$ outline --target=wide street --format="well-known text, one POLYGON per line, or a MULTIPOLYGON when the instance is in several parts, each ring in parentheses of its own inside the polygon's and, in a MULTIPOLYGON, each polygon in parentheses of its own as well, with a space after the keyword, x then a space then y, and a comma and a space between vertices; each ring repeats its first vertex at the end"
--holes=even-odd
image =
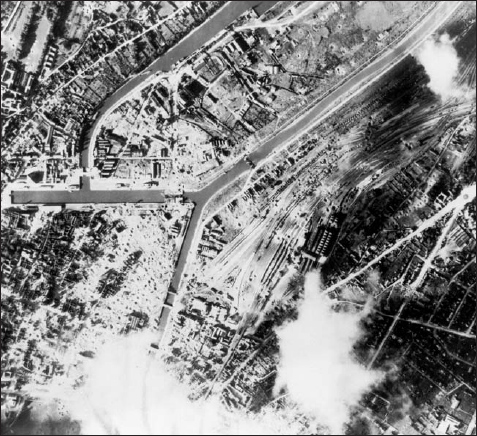
POLYGON ((110 204, 133 203, 161 203, 165 202, 165 196, 163 190, 153 189, 148 189, 134 190, 126 188, 110 190, 97 190, 91 189, 90 180, 87 176, 84 176, 80 189, 67 189, 66 186, 59 189, 53 186, 47 190, 36 190, 28 189, 12 191, 11 196, 12 204, 41 204, 52 205, 83 204, 110 204))
MULTIPOLYGON (((407 56, 421 43, 433 33, 459 6, 460 2, 445 1, 438 4, 401 39, 392 47, 329 93, 274 136, 262 144, 247 157, 258 166, 268 159, 274 152, 299 137, 345 104, 407 56)), ((41 191, 24 190, 12 192, 12 204, 32 203, 39 204, 78 203, 94 203, 159 202, 163 195, 159 190, 135 191, 104 191, 82 190, 69 193, 49 190, 41 191)), ((194 246, 201 231, 202 213, 205 206, 222 188, 247 172, 251 172, 251 166, 242 158, 228 171, 199 191, 185 192, 185 197, 196 204, 187 230, 171 284, 173 289, 179 290, 183 272, 186 267, 189 254, 194 251, 194 246)), ((242 7, 234 7, 235 15, 228 13, 226 21, 222 16, 216 15, 207 22, 214 30, 213 34, 206 30, 194 34, 194 42, 186 38, 149 68, 147 74, 135 77, 105 102, 94 125, 99 123, 110 106, 114 105, 116 100, 129 93, 157 70, 166 70, 180 59, 192 53, 217 33, 218 22, 222 24, 221 30, 247 9, 263 2, 244 2, 242 7)), ((92 154, 93 137, 82 155, 89 165, 92 154)))
MULTIPOLYGON (((435 31, 457 8, 460 2, 441 2, 401 40, 391 49, 362 69, 311 107, 304 114, 254 150, 248 157, 254 164, 259 165, 269 158, 273 152, 301 135, 342 106, 361 91, 370 81, 382 75, 399 61, 403 59, 420 43, 435 31)), ((100 123, 110 106, 114 106, 116 101, 129 93, 158 70, 167 70, 180 59, 192 53, 250 7, 258 7, 263 14, 265 9, 261 1, 248 1, 246 2, 230 2, 208 21, 206 26, 202 25, 192 36, 184 38, 181 42, 152 64, 147 70, 147 74, 136 76, 105 101, 99 110, 95 125, 100 123)), ((163 202, 163 192, 156 190, 123 190, 97 191, 83 188, 76 191, 50 189, 40 190, 12 190, 12 204, 118 203, 155 202, 163 202)), ((199 191, 186 192, 184 196, 194 202, 196 206, 182 252, 187 252, 191 242, 189 234, 194 234, 203 208, 210 199, 221 189, 251 169, 243 158, 228 171, 199 191)), ((91 140, 83 153, 83 157, 88 163, 92 153, 93 142, 91 140)), ((270 7, 277 2, 266 2, 266 6, 270 7)))

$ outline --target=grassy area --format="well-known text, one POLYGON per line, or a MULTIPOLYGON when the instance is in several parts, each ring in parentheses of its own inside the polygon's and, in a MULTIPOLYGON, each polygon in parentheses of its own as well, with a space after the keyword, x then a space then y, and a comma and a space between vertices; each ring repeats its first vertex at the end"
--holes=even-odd
POLYGON ((41 65, 43 57, 47 48, 48 41, 51 27, 51 24, 45 14, 41 18, 36 34, 36 37, 33 45, 26 59, 26 70, 34 73, 38 71, 41 65))
POLYGON ((36 40, 37 36, 37 32, 40 21, 42 17, 41 12, 41 7, 39 4, 35 3, 32 7, 30 20, 24 31, 22 33, 20 39, 21 48, 19 54, 19 59, 24 59, 30 52, 36 40))

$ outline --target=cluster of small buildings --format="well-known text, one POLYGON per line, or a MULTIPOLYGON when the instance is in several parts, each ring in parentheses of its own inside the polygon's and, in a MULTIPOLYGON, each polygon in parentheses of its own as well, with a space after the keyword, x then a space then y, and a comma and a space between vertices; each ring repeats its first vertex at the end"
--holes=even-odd
POLYGON ((7 116, 17 112, 23 107, 24 102, 30 95, 30 93, 35 82, 35 75, 26 71, 21 63, 8 60, 5 65, 2 72, 1 83, 1 110, 2 116, 7 116))
POLYGON ((271 351, 271 347, 262 346, 262 340, 252 335, 241 335, 235 344, 240 317, 231 304, 231 296, 220 291, 202 286, 197 286, 194 297, 190 298, 184 309, 180 311, 174 320, 172 335, 170 361, 182 361, 184 372, 181 376, 186 376, 192 384, 200 390, 201 385, 214 377, 220 371, 220 382, 230 381, 221 393, 222 400, 231 407, 240 408, 250 407, 256 398, 255 392, 274 372, 277 357, 271 351), (245 368, 238 369, 259 347, 264 348, 245 368), (233 344, 234 348, 232 360, 225 365, 230 348, 233 344))
MULTIPOLYGON (((371 410, 381 431, 417 432, 423 434, 475 434, 475 387, 476 354, 474 345, 476 332, 475 293, 475 207, 469 204, 459 215, 422 279, 418 279, 436 245, 447 220, 439 220, 400 248, 388 254, 375 266, 379 283, 371 284, 366 274, 351 282, 360 289, 367 289, 381 297, 376 300, 378 313, 374 313, 367 324, 367 337, 361 345, 364 360, 369 359, 369 349, 376 353, 374 367, 378 368, 392 362, 399 366, 399 372, 393 384, 403 390, 399 402, 395 399, 396 391, 382 386, 363 398, 363 406, 371 410), (395 412, 402 407, 403 397, 407 397, 411 408, 405 418, 395 422, 395 412), (392 327, 392 322, 398 311, 400 320, 392 327)), ((340 269, 337 278, 330 273, 330 282, 336 281, 343 271, 355 271, 375 258, 387 248, 419 227, 423 221, 436 214, 460 193, 460 177, 448 177, 456 161, 442 160, 443 156, 459 144, 463 151, 470 146, 469 139, 458 134, 461 128, 446 129, 444 125, 439 125, 434 133, 439 139, 418 158, 398 171, 376 190, 370 190, 345 221, 328 270, 340 269)))
MULTIPOLYGON (((362 405, 370 410, 381 428, 387 428, 389 424, 400 429, 402 434, 408 431, 424 434, 472 434, 475 428, 475 348, 469 345, 473 339, 435 330, 429 327, 400 322, 395 327, 385 344, 377 361, 378 365, 393 361, 401 368, 393 385, 400 387, 401 392, 396 399, 396 390, 389 391, 386 386, 379 387, 363 397, 362 405), (409 411, 406 417, 396 421, 395 415, 403 406, 403 401, 409 404, 409 411)), ((379 344, 390 326, 385 317, 373 316, 373 322, 368 330, 370 334, 363 345, 365 349, 373 344, 379 344)), ((402 318, 407 319, 408 313, 402 318)))
POLYGON ((120 270, 111 269, 107 271, 99 281, 97 290, 102 298, 107 298, 115 295, 120 290, 122 285, 126 279, 129 273, 132 269, 138 262, 142 254, 142 251, 137 251, 130 254, 126 259, 123 266, 120 270))
MULTIPOLYGON (((35 117, 40 124, 40 116, 35 113, 32 119, 31 113, 20 113, 9 125, 3 139, 2 156, 6 154, 10 155, 8 165, 2 165, 2 173, 12 180, 21 168, 10 161, 15 153, 23 155, 29 152, 73 158, 78 165, 79 153, 87 136, 87 130, 100 103, 135 72, 141 70, 222 5, 222 2, 191 2, 181 12, 169 17, 139 38, 134 39, 143 31, 143 26, 132 20, 118 20, 107 13, 96 8, 95 21, 96 31, 92 32, 78 54, 52 72, 58 59, 57 46, 49 45, 43 60, 44 80, 31 98, 33 107, 43 107, 41 116, 46 118, 49 124, 43 137, 35 137, 36 126, 31 121, 35 117), (123 44, 123 48, 102 59, 102 52, 109 52, 123 44), (110 24, 102 29, 100 24, 110 24), (132 38, 131 44, 126 42, 132 38)), ((2 74, 2 113, 7 115, 21 108, 23 100, 28 96, 33 85, 34 77, 12 62, 8 62, 2 74)), ((144 1, 139 8, 145 11, 152 22, 158 21, 162 13, 144 1)), ((137 2, 132 2, 126 9, 133 13, 137 6, 137 2)), ((178 9, 174 3, 174 9, 178 9)))
POLYGON ((204 228, 201 240, 199 244, 198 251, 200 257, 204 259, 212 259, 218 255, 222 250, 226 242, 224 239, 225 229, 219 217, 215 215, 210 222, 204 228))
MULTIPOLYGON (((138 35, 143 29, 134 22, 129 20, 121 20, 106 28, 98 30, 92 34, 88 41, 82 49, 80 54, 59 69, 49 80, 49 87, 53 88, 74 79, 71 85, 73 95, 81 96, 95 106, 110 93, 131 74, 143 68, 153 59, 162 53, 193 26, 202 21, 219 6, 221 2, 209 2, 204 5, 198 1, 187 6, 183 11, 172 16, 163 23, 130 44, 125 44, 124 49, 117 51, 106 59, 101 60, 101 74, 97 75, 89 71, 75 79, 78 73, 100 59, 101 52, 108 52, 138 35)), ((98 11, 99 21, 112 24, 113 20, 107 13, 98 11)), ((148 10, 148 16, 154 21, 155 10, 144 2, 142 7, 148 10)))
POLYGON ((59 50, 58 47, 52 44, 48 48, 44 57, 43 61, 42 70, 40 74, 41 77, 43 77, 51 71, 55 64, 58 54, 59 50))
MULTIPOLYGON (((124 288, 124 283, 132 277, 133 270, 145 259, 142 250, 133 250, 123 259, 117 259, 116 251, 118 239, 127 237, 125 221, 118 217, 114 218, 105 209, 100 211, 52 208, 39 211, 37 207, 20 209, 8 208, 2 211, 1 256, 2 304, 2 417, 11 420, 20 412, 27 397, 22 387, 32 382, 39 385, 48 384, 68 369, 63 358, 68 353, 92 358, 94 352, 85 351, 75 342, 78 336, 98 336, 103 329, 113 329, 119 335, 142 329, 148 325, 150 314, 138 309, 138 305, 129 307, 127 302, 111 298, 124 288), (106 271, 98 281, 93 271, 97 267, 106 271), (111 314, 109 306, 123 305, 120 310, 111 314), (84 322, 88 318, 92 321, 86 332, 84 322), (84 284, 80 292, 76 291, 78 283, 84 284)), ((169 226, 160 228, 165 233, 163 239, 175 239, 182 226, 181 220, 172 219, 175 215, 168 210, 160 212, 169 226)), ((137 211, 138 215, 150 215, 149 211, 137 211)), ((220 321, 226 316, 221 312, 220 321)), ((163 274, 156 270, 155 275, 163 274)))
POLYGON ((43 384, 47 383, 56 375, 61 375, 63 368, 53 353, 49 353, 45 344, 56 343, 59 349, 65 346, 61 334, 73 328, 73 319, 83 320, 86 316, 84 303, 72 298, 64 298, 64 291, 74 285, 86 275, 85 266, 88 260, 98 255, 99 247, 111 233, 114 227, 120 229, 120 223, 112 224, 87 212, 67 211, 54 214, 47 225, 36 228, 38 208, 34 207, 25 210, 15 209, 2 210, 2 242, 1 263, 2 289, 8 297, 8 306, 2 306, 2 387, 5 382, 5 392, 2 388, 2 411, 18 412, 24 398, 20 392, 23 385, 32 382, 43 384), (94 242, 78 247, 74 245, 78 232, 86 232, 93 227, 98 241, 93 248, 94 242), (45 313, 40 320, 36 311, 41 310, 44 304, 53 310, 45 313))
POLYGON ((461 435, 475 432, 475 427, 469 426, 469 421, 465 416, 476 412, 472 410, 476 403, 471 400, 471 393, 461 389, 450 398, 450 404, 442 405, 442 404, 432 407, 432 405, 427 405, 421 413, 418 418, 413 421, 412 425, 414 429, 423 434, 452 435, 461 435))
MULTIPOLYGON (((444 123, 439 123, 433 134, 441 135, 435 145, 426 149, 421 156, 399 170, 387 181, 385 190, 372 190, 367 194, 366 207, 350 216, 347 222, 347 230, 337 247, 339 260, 348 268, 369 262, 375 256, 393 244, 393 242, 411 232, 453 200, 459 192, 459 180, 450 178, 448 174, 454 163, 441 160, 445 151, 452 150, 455 144, 461 144, 466 141, 459 135, 452 133, 460 130, 446 128, 444 123), (366 231, 366 243, 362 242, 366 231), (429 184, 430 188, 424 189, 425 184, 429 184)), ((416 278, 425 258, 431 251, 444 224, 439 221, 433 228, 423 233, 421 237, 412 239, 402 251, 390 253, 383 262, 383 285, 387 286, 399 280, 408 285, 416 278)), ((458 218, 459 225, 454 226, 448 236, 448 243, 455 246, 456 251, 467 250, 475 247, 475 240, 473 236, 475 220, 470 218, 471 214, 466 208, 458 218)))
MULTIPOLYGON (((240 150, 234 150, 234 146, 275 119, 277 114, 275 109, 271 108, 270 103, 276 98, 275 91, 282 92, 275 86, 268 86, 266 78, 267 74, 275 74, 281 71, 276 61, 264 50, 257 50, 265 41, 266 36, 259 32, 247 31, 243 32, 227 32, 197 53, 189 62, 193 71, 192 75, 187 74, 183 76, 177 92, 179 110, 184 118, 192 123, 200 123, 213 139, 216 160, 240 150), (276 68, 272 72, 266 73, 270 61, 276 68), (216 133, 221 132, 222 137, 216 133)), ((163 115, 169 118, 171 94, 160 84, 151 95, 151 99, 163 115)), ((210 159, 205 155, 205 165, 210 159)), ((147 106, 145 110, 154 113, 147 106)), ((286 38, 286 34, 280 37, 286 38)))
POLYGON ((260 405, 268 403, 273 396, 273 390, 278 362, 277 344, 272 341, 270 344, 265 343, 254 336, 245 341, 240 342, 229 365, 224 370, 222 379, 230 381, 222 393, 223 400, 230 408, 258 409, 260 405), (249 358, 253 354, 253 359, 249 358), (247 362, 246 367, 243 362, 247 362), (242 369, 239 373, 238 368, 242 369))
MULTIPOLYGON (((174 319, 173 332, 172 355, 194 363, 199 370, 195 377, 201 377, 205 380, 210 371, 215 372, 223 362, 236 331, 238 318, 233 314, 229 301, 218 302, 215 298, 210 298, 210 294, 219 291, 212 289, 208 293, 191 298, 185 310, 180 311, 174 319)), ((190 377, 194 376, 192 367, 190 377)))
POLYGON ((87 228, 91 222, 96 223, 99 219, 92 217, 92 212, 76 212, 72 211, 62 212, 54 215, 49 226, 40 228, 34 232, 30 231, 35 215, 38 210, 37 206, 25 209, 8 209, 2 212, 2 282, 28 298, 41 300, 45 298, 51 302, 56 298, 56 286, 49 282, 48 276, 54 281, 54 276, 63 275, 66 283, 74 282, 74 278, 78 264, 84 256, 94 255, 94 251, 98 249, 101 240, 111 227, 105 228, 105 233, 101 233, 101 228, 95 234, 96 242, 91 242, 77 250, 73 246, 76 230, 87 228))
POLYGON ((130 332, 138 331, 144 328, 148 325, 149 317, 146 313, 135 311, 128 316, 128 323, 124 330, 124 333, 127 334, 130 332))

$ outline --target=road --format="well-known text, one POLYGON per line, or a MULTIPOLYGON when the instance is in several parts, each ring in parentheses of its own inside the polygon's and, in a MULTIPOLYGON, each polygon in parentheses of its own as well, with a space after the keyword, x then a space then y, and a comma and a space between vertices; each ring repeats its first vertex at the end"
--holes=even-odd
POLYGON ((235 31, 240 31, 259 28, 266 28, 283 27, 288 26, 292 24, 307 15, 312 11, 320 8, 325 5, 329 1, 314 1, 309 3, 297 13, 295 9, 295 15, 293 15, 287 19, 282 19, 282 14, 275 18, 275 19, 264 22, 259 21, 259 22, 237 27, 235 31))
POLYGON ((397 313, 394 317, 394 319, 386 334, 382 340, 378 348, 371 359, 367 366, 367 370, 371 369, 380 353, 384 345, 387 341, 389 337, 394 329, 395 326, 400 319, 400 317, 407 303, 407 299, 401 305, 397 313))
MULTIPOLYGON (((343 106, 372 82, 376 80, 404 58, 439 27, 457 8, 461 2, 446 1, 440 3, 391 49, 362 69, 318 102, 290 125, 282 130, 272 138, 264 142, 253 152, 247 158, 256 165, 260 165, 268 159, 274 151, 298 137, 343 106)), ((103 119, 104 114, 119 100, 139 86, 157 72, 170 69, 174 63, 198 49, 242 13, 252 7, 266 8, 255 0, 245 2, 230 2, 208 21, 206 26, 201 26, 197 31, 185 38, 176 46, 151 65, 145 74, 136 76, 105 101, 90 132, 93 132, 103 119)), ((242 158, 226 173, 216 179, 200 191, 186 192, 185 196, 196 205, 185 237, 171 285, 175 289, 179 289, 183 273, 196 236, 201 229, 202 213, 208 202, 225 186, 234 181, 247 172, 251 172, 251 166, 242 158)), ((29 191, 15 191, 11 194, 16 203, 28 203, 33 200, 48 204, 48 200, 58 200, 50 191, 37 192, 29 191)), ((93 137, 87 137, 89 146, 82 152, 83 166, 89 167, 92 162, 93 137)), ((277 2, 264 2, 271 6, 277 2)), ((114 195, 111 190, 108 195, 114 195)))
MULTIPOLYGON (((361 275, 374 265, 380 262, 382 259, 396 250, 404 244, 420 234, 425 230, 432 227, 442 218, 452 211, 455 217, 467 204, 475 199, 476 195, 476 184, 474 184, 464 187, 458 197, 449 203, 441 210, 423 222, 418 228, 396 242, 360 269, 334 284, 330 286, 323 291, 325 293, 329 293, 347 284, 347 283, 361 275)), ((446 227, 443 238, 449 229, 446 227)), ((438 243, 443 243, 440 239, 438 243)))
MULTIPOLYGON (((260 1, 252 0, 240 2, 229 2, 209 19, 154 62, 141 74, 135 76, 113 94, 104 101, 97 113, 95 122, 86 135, 86 141, 87 145, 81 154, 82 165, 87 168, 91 168, 93 164, 94 132, 102 123, 109 112, 113 108, 128 95, 133 92, 145 82, 149 82, 155 74, 161 71, 169 71, 175 63, 195 52, 246 11, 253 7, 260 16, 278 2, 276 1, 260 1)), ((44 190, 20 190, 12 191, 12 204, 45 204, 56 205, 61 204, 104 203, 134 203, 138 202, 151 203, 157 203, 164 202, 164 195, 162 191, 154 190, 143 190, 97 191, 82 187, 80 191, 72 191, 52 189, 44 190)), ((191 221, 196 223, 202 212, 201 201, 203 197, 215 194, 212 189, 204 189, 202 195, 198 193, 191 198, 198 205, 191 221)), ((247 165, 243 162, 237 166, 243 170, 247 165)))
MULTIPOLYGON (((336 102, 348 94, 353 97, 361 90, 360 86, 375 76, 382 74, 388 69, 389 65, 395 65, 396 60, 404 59, 413 48, 439 27, 440 23, 454 11, 456 7, 452 2, 442 2, 422 21, 418 24, 416 29, 408 37, 403 39, 396 47, 359 72, 340 87, 321 100, 304 115, 291 125, 263 144, 247 157, 258 166, 269 158, 273 151, 283 144, 288 143, 304 133, 337 108, 336 102), (356 94, 350 94, 354 90, 356 94)), ((193 201, 197 205, 192 215, 188 233, 185 237, 172 284, 175 289, 179 288, 182 275, 197 229, 201 221, 202 211, 209 200, 226 185, 233 182, 247 172, 251 172, 251 168, 243 158, 229 171, 218 178, 200 191, 185 193, 185 197, 193 201)))
POLYGON ((475 429, 476 423, 476 417, 477 413, 475 411, 474 413, 471 420, 465 433, 465 435, 469 435, 473 434, 473 430, 475 429))
POLYGON ((135 203, 165 203, 165 196, 163 191, 157 189, 135 190, 126 189, 108 190, 93 190, 90 186, 90 179, 84 175, 81 189, 72 190, 52 188, 48 190, 33 190, 29 189, 14 191, 11 194, 11 200, 12 204, 43 204, 54 205, 77 204, 112 204, 135 203))
POLYGON ((95 144, 95 132, 110 112, 124 97, 133 92, 145 82, 150 81, 156 73, 168 71, 179 61, 184 58, 189 56, 200 48, 249 9, 254 8, 259 13, 263 13, 277 3, 277 1, 253 1, 230 1, 194 31, 190 33, 171 49, 162 55, 154 62, 141 74, 135 76, 104 101, 97 114, 97 118, 86 136, 86 146, 81 154, 82 166, 88 168, 93 167, 93 151, 95 144))
POLYGON ((49 191, 37 190, 21 190, 12 192, 12 204, 53 205, 78 204, 113 204, 136 203, 164 203, 165 199, 163 191, 157 190, 122 190, 124 191, 88 190, 85 189, 73 191, 53 189, 49 191))

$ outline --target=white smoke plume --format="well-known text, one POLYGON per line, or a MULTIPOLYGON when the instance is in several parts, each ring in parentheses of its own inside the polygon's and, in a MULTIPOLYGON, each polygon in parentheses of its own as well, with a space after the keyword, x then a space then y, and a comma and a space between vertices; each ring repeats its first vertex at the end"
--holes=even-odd
POLYGON ((416 58, 424 67, 429 77, 430 81, 428 85, 430 89, 444 101, 454 97, 464 97, 467 91, 457 86, 455 78, 457 78, 459 69, 459 59, 458 54, 448 34, 442 34, 438 40, 430 39, 425 41, 416 52, 416 58))
POLYGON ((72 422, 79 422, 80 434, 89 435, 241 435, 298 434, 298 423, 293 421, 290 415, 280 414, 273 409, 266 410, 257 415, 236 410, 230 411, 216 398, 193 402, 188 397, 190 393, 189 387, 178 381, 174 375, 167 372, 161 361, 149 355, 150 345, 156 338, 150 333, 140 333, 121 338, 107 343, 93 359, 86 359, 81 372, 84 378, 84 384, 77 389, 56 387, 47 388, 43 393, 36 392, 40 397, 33 406, 31 429, 26 434, 41 434, 34 432, 50 423, 49 427, 55 427, 52 423, 56 423, 57 434, 65 434, 72 422))
POLYGON ((327 297, 321 294, 318 273, 311 273, 306 278, 304 299, 300 305, 298 318, 279 329, 280 361, 278 372, 277 388, 286 387, 289 397, 298 407, 278 411, 269 406, 257 414, 227 409, 216 396, 205 400, 193 401, 189 400, 190 387, 178 381, 174 375, 167 371, 162 361, 149 354, 150 345, 156 339, 152 333, 144 332, 108 341, 92 360, 86 357, 76 373, 84 381, 80 387, 66 387, 60 384, 30 391, 38 398, 32 410, 30 428, 19 434, 44 434, 42 429, 52 429, 49 434, 78 434, 77 426, 81 434, 158 435, 205 435, 300 434, 303 430, 302 423, 295 419, 297 413, 304 413, 316 420, 317 425, 328 427, 332 434, 341 434, 353 408, 365 392, 381 379, 381 373, 364 369, 352 356, 352 347, 362 334, 359 324, 363 314, 334 312, 327 297))
POLYGON ((348 421, 353 408, 357 405, 362 395, 383 379, 383 373, 376 371, 367 371, 353 356, 353 347, 363 334, 360 324, 363 314, 346 312, 346 313, 332 311, 331 300, 319 292, 322 288, 319 273, 314 271, 306 276, 304 297, 299 308, 297 320, 286 324, 277 331, 280 349, 280 361, 276 389, 286 388, 291 399, 297 403, 303 412, 316 418, 318 422, 328 427, 332 434, 343 434, 344 424, 348 421))

